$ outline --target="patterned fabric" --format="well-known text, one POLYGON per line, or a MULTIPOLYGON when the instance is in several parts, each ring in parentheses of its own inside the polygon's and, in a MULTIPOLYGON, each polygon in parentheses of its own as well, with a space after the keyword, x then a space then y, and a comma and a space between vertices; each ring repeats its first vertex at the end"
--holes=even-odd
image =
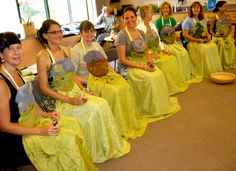
POLYGON ((162 41, 163 42, 167 44, 173 44, 175 41, 175 31, 174 27, 169 26, 171 25, 166 25, 164 26, 163 26, 160 32, 160 34, 162 41))

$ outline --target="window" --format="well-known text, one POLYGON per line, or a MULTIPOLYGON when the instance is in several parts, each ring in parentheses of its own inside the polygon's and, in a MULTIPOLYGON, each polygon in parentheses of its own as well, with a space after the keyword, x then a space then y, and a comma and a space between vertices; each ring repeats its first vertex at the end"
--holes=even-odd
POLYGON ((0 32, 9 31, 11 31, 17 33, 21 32, 22 30, 21 23, 20 25, 18 11, 17 9, 16 2, 15 0, 11 0, 3 1, 3 0, 1 1, 0 10, 1 21, 0 28, 0 32), (9 9, 11 10, 9 13, 9 9))
POLYGON ((12 31, 16 33, 23 33, 23 28, 21 22, 26 22, 29 20, 33 21, 36 28, 40 28, 43 21, 48 18, 54 19, 62 25, 69 24, 73 22, 79 22, 83 20, 88 20, 86 19, 93 20, 96 16, 96 5, 95 0, 6 0, 8 1, 1 0, 0 13, 1 19, 0 32, 8 31, 12 31))

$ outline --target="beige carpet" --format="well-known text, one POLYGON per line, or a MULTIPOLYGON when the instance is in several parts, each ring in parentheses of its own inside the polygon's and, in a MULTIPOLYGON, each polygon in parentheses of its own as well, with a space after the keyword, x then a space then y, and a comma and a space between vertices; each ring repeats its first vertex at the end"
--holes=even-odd
MULTIPOLYGON (((131 145, 131 152, 122 158, 110 160, 102 164, 96 164, 103 171, 236 171, 236 83, 225 85, 217 85, 208 80, 206 80, 201 83, 190 85, 190 88, 185 92, 177 96, 182 109, 173 116, 161 121, 150 124, 143 137, 130 141, 131 145)), ((236 71, 230 71, 235 73, 236 71)))

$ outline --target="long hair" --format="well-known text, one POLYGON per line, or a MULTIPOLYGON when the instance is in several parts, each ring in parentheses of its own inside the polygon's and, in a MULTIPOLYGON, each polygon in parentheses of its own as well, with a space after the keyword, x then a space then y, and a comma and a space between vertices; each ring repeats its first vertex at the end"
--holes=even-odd
POLYGON ((162 10, 164 7, 164 5, 167 5, 168 6, 170 10, 169 15, 172 15, 172 8, 170 3, 165 1, 165 2, 162 3, 160 7, 160 15, 162 16, 163 15, 162 10))
POLYGON ((47 46, 48 44, 47 38, 46 40, 43 36, 44 33, 47 33, 51 26, 52 25, 54 24, 59 26, 60 28, 61 26, 57 21, 50 19, 46 19, 48 20, 45 20, 42 24, 41 28, 37 31, 37 35, 38 39, 43 46, 47 46))
POLYGON ((220 7, 221 7, 228 2, 224 1, 218 1, 216 4, 216 6, 213 11, 214 12, 218 12, 220 7))
POLYGON ((198 16, 199 21, 200 20, 204 19, 203 10, 203 8, 200 2, 196 1, 192 3, 189 9, 189 15, 192 19, 194 16, 194 15, 192 11, 192 7, 197 6, 197 5, 200 6, 200 12, 198 16))

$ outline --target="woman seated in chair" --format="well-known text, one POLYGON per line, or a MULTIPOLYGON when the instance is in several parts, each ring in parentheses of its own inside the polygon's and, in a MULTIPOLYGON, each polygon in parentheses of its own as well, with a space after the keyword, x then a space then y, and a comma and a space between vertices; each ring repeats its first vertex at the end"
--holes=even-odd
POLYGON ((211 73, 219 71, 222 71, 222 69, 220 57, 218 53, 217 47, 213 42, 209 42, 211 41, 211 35, 208 33, 207 28, 207 23, 204 17, 203 12, 202 6, 200 2, 194 1, 190 7, 189 11, 189 15, 184 21, 182 26, 183 28, 183 35, 186 40, 188 43, 187 47, 189 54, 190 57, 192 74, 197 77, 201 78, 205 78, 209 77, 211 73))
POLYGON ((80 76, 80 73, 84 73, 83 78, 88 84, 89 90, 93 92, 97 95, 106 99, 110 106, 114 114, 114 117, 119 131, 121 135, 127 138, 135 138, 142 135, 146 127, 146 123, 139 114, 136 109, 132 93, 131 93, 129 84, 118 74, 111 68, 107 61, 107 57, 104 51, 99 44, 93 41, 93 33, 94 27, 92 23, 88 21, 83 21, 80 26, 80 30, 82 38, 82 41, 76 45, 71 49, 72 55, 72 59, 77 69, 77 75, 80 76), (89 72, 92 73, 89 76, 89 72))
POLYGON ((115 42, 116 47, 119 59, 121 63, 120 70, 123 77, 127 79, 127 80, 130 85, 135 97, 135 101, 139 111, 141 113, 148 118, 152 118, 155 120, 162 119, 174 113, 179 110, 179 106, 176 98, 169 98, 169 93, 166 81, 164 76, 161 70, 152 63, 152 58, 147 52, 146 37, 144 32, 140 30, 136 29, 137 15, 135 9, 131 6, 124 8, 123 19, 126 26, 125 28, 119 32, 115 42))
POLYGON ((175 28, 177 24, 175 19, 171 17, 172 11, 172 10, 171 6, 169 2, 163 2, 160 8, 161 14, 161 16, 155 21, 155 25, 161 36, 161 41, 163 42, 165 49, 166 49, 172 53, 176 58, 181 71, 183 73, 185 80, 191 80, 190 63, 189 56, 187 50, 182 46, 175 40, 175 28))
POLYGON ((44 106, 49 110, 54 110, 58 111, 63 115, 73 117, 80 121, 83 130, 94 162, 103 162, 109 159, 120 157, 129 152, 130 146, 126 140, 122 138, 118 130, 111 110, 106 100, 102 98, 92 95, 92 93, 85 89, 79 81, 75 79, 75 69, 70 56, 70 52, 68 48, 61 46, 62 38, 61 26, 55 21, 50 19, 43 22, 42 26, 38 32, 38 38, 44 47, 37 59, 37 65, 39 86, 46 98, 43 98, 44 106))
POLYGON ((214 10, 215 14, 212 20, 210 28, 210 32, 213 36, 213 42, 217 43, 218 50, 221 60, 223 67, 223 69, 230 69, 235 68, 236 70, 236 58, 234 50, 235 48, 235 44, 234 40, 230 34, 232 31, 232 17, 227 14, 227 2, 225 1, 218 1, 214 10))
POLYGON ((0 33, 0 87, 1 91, 0 96, 1 100, 0 107, 0 168, 16 170, 20 166, 33 164, 37 170, 46 170, 50 171, 61 170, 76 170, 93 171, 97 170, 92 162, 88 148, 79 122, 72 118, 64 116, 59 116, 59 112, 52 112, 48 113, 41 111, 34 101, 31 84, 25 84, 20 72, 17 68, 20 64, 22 60, 22 49, 20 40, 14 33, 10 32, 0 33))
POLYGON ((141 16, 143 21, 136 27, 139 29, 145 32, 147 40, 147 44, 149 51, 153 58, 153 63, 158 66, 163 73, 166 79, 170 95, 171 95, 185 91, 188 87, 188 83, 186 82, 183 74, 181 71, 175 56, 170 52, 164 48, 159 38, 159 35, 155 26, 152 22, 151 24, 152 16, 152 9, 150 5, 143 5, 145 6, 141 6, 140 11, 141 16))

